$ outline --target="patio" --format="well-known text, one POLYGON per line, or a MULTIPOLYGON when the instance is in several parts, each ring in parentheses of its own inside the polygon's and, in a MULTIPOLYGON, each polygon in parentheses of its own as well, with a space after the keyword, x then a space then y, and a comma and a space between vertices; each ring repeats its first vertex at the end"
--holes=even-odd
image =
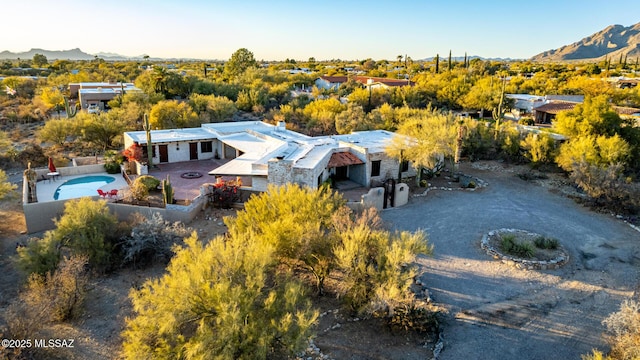
MULTIPOLYGON (((165 179, 168 175, 174 190, 174 198, 181 200, 191 200, 200 195, 200 187, 205 184, 212 184, 216 182, 216 177, 209 175, 208 172, 228 162, 230 160, 220 159, 209 159, 205 160, 190 161, 171 163, 164 163, 157 165, 150 169, 149 174, 160 180, 165 179), (201 177, 181 177, 186 173, 198 173, 202 175, 201 177)), ((251 177, 242 177, 243 186, 251 186, 251 177)), ((223 180, 236 180, 236 177, 230 176, 222 176, 223 180)))
MULTIPOLYGON (((37 198, 39 203, 55 201, 54 196, 57 189, 67 181, 90 176, 106 176, 114 178, 114 181, 98 187, 98 189, 108 192, 115 189, 118 190, 119 198, 122 198, 122 192, 128 189, 128 185, 124 179, 120 174, 109 174, 105 172, 100 172, 96 173, 82 174, 77 175, 63 176, 55 176, 57 177, 38 181, 36 186, 37 198)), ((84 195, 80 191, 77 197, 88 196, 98 196, 98 192, 93 190, 84 195)))

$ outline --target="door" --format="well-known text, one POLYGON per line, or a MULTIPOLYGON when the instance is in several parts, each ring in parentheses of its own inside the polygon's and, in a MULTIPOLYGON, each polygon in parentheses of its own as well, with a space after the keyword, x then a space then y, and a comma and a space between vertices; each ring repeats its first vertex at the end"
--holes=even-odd
POLYGON ((349 179, 348 178, 348 166, 343 166, 339 167, 336 167, 335 170, 335 180, 340 181, 349 179))
POLYGON ((167 163, 168 161, 168 146, 166 145, 158 145, 159 149, 159 159, 160 163, 167 163))
POLYGON ((197 148, 198 143, 189 143, 190 155, 190 160, 198 160, 198 146, 197 148))

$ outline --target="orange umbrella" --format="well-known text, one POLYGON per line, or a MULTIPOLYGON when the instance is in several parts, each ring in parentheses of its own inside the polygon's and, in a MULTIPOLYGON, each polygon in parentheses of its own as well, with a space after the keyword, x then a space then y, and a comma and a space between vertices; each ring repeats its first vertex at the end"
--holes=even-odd
POLYGON ((50 173, 54 173, 57 172, 57 171, 52 158, 50 157, 49 156, 48 163, 48 168, 50 173))

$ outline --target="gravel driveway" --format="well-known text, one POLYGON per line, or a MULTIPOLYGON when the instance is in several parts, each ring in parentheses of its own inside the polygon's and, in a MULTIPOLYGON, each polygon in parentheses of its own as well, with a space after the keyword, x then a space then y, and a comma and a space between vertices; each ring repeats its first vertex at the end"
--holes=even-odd
POLYGON ((434 248, 434 256, 418 260, 425 270, 422 280, 430 290, 433 300, 449 310, 444 326, 444 349, 438 359, 580 359, 580 355, 589 353, 593 348, 608 349, 601 335, 604 329, 601 321, 612 312, 617 311, 622 300, 632 296, 638 282, 640 259, 640 233, 614 217, 593 212, 562 196, 551 193, 545 187, 520 180, 511 169, 497 164, 493 169, 483 170, 466 166, 462 170, 487 181, 489 186, 474 192, 435 190, 420 198, 413 198, 407 206, 383 211, 381 216, 394 228, 400 230, 425 229, 434 248), (522 229, 559 239, 570 255, 570 262, 558 270, 538 271, 521 270, 491 258, 479 248, 482 234, 498 228, 513 228, 522 229))

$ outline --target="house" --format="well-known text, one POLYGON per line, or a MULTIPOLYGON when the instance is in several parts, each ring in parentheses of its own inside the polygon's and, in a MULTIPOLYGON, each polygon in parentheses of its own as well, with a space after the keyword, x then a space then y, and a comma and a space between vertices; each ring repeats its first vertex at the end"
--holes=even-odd
POLYGON ((348 78, 347 76, 322 76, 315 80, 315 86, 320 89, 331 90, 337 90, 343 83, 347 82, 348 78))
MULTIPOLYGON (((415 176, 415 169, 411 168, 408 162, 401 163, 385 154, 385 148, 396 134, 383 130, 365 131, 342 135, 312 137, 286 129, 284 122, 273 125, 258 121, 237 122, 204 124, 199 128, 151 131, 152 154, 154 163, 165 163, 216 158, 229 159, 226 163, 210 171, 208 175, 221 176, 239 176, 251 178, 251 189, 258 191, 266 191, 268 184, 282 185, 288 183, 295 183, 313 188, 317 188, 330 178, 337 181, 348 180, 366 187, 381 183, 390 178, 395 178, 401 169, 404 177, 415 176)), ((135 131, 124 133, 124 142, 125 148, 135 143, 143 147, 143 152, 148 151, 145 131, 135 131)))
POLYGON ((140 92, 139 88, 135 87, 133 83, 109 82, 85 82, 81 83, 69 83, 70 99, 73 100, 77 100, 80 104, 81 109, 85 110, 92 105, 96 106, 101 110, 105 110, 108 102, 121 94, 120 93, 133 91, 140 92))
MULTIPOLYGON (((552 101, 544 103, 544 104, 534 108, 535 118, 535 123, 546 124, 550 124, 559 112, 573 110, 580 102, 564 101, 552 101)), ((640 109, 629 107, 612 106, 612 110, 616 112, 620 117, 636 119, 640 118, 640 109)))
POLYGON ((563 101, 551 101, 534 108, 535 122, 541 124, 550 124, 559 112, 564 111, 573 110, 578 103, 577 102, 563 101))
MULTIPOLYGON (((388 88, 402 86, 412 86, 416 84, 406 79, 399 79, 376 77, 357 75, 359 76, 352 76, 351 79, 365 86, 369 86, 374 89, 377 88, 388 88)), ((328 90, 337 90, 341 85, 349 80, 349 77, 345 76, 322 76, 315 80, 316 87, 328 90)))

